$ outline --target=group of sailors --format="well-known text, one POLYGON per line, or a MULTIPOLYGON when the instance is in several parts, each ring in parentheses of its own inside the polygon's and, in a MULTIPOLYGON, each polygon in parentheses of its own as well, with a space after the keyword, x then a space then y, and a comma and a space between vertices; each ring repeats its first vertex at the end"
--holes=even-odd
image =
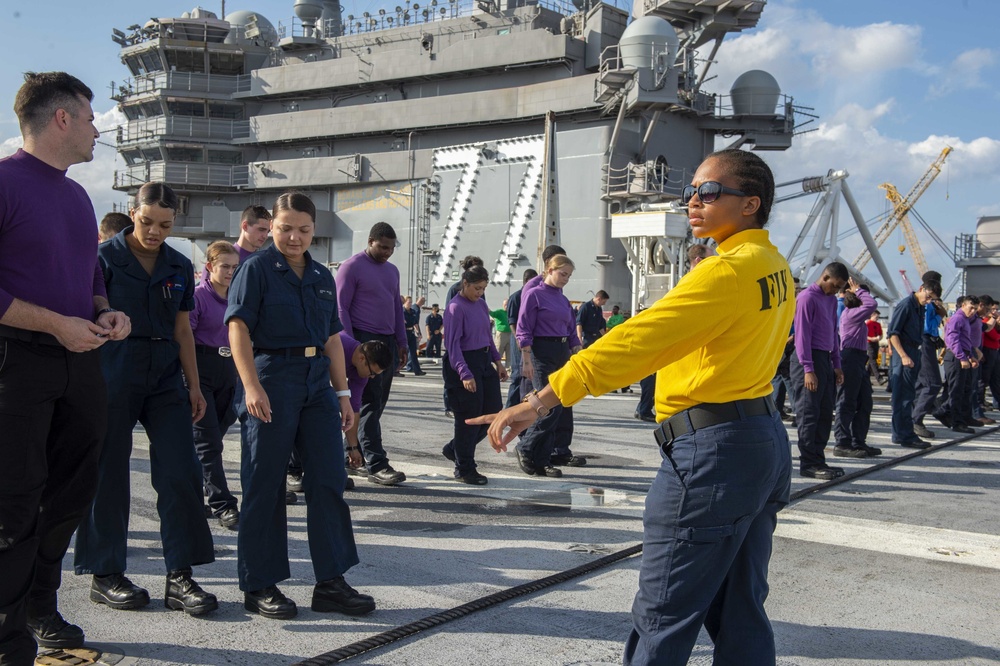
MULTIPOLYGON (((123 227, 98 246, 96 219, 84 190, 65 175, 70 165, 91 160, 96 138, 90 88, 66 73, 27 74, 16 104, 25 147, 0 166, 0 499, 0 666, 33 664, 36 647, 81 647, 85 633, 57 611, 62 559, 75 532, 74 572, 91 576, 90 600, 126 611, 148 605, 151 594, 126 577, 132 427, 141 422, 148 436, 151 483, 156 491, 166 577, 163 604, 198 617, 217 609, 218 599, 195 582, 194 569, 215 559, 204 503, 223 527, 237 528, 238 579, 246 610, 270 619, 294 618, 298 606, 277 587, 289 577, 286 506, 291 485, 305 493, 307 533, 315 579, 311 609, 359 616, 375 610, 375 599, 350 587, 343 575, 360 561, 345 493, 354 475, 390 487, 407 479, 391 465, 380 426, 396 371, 413 358, 396 267, 389 261, 398 243, 391 225, 377 223, 364 249, 343 262, 336 277, 309 254, 317 217, 314 203, 302 193, 282 193, 271 212, 254 205, 244 211, 239 241, 212 243, 200 285, 190 261, 167 244, 179 206, 177 194, 161 182, 144 184, 123 227), (237 506, 222 465, 223 435, 238 418, 240 425, 242 506, 237 506)), ((647 495, 642 562, 625 664, 686 664, 701 626, 707 627, 721 663, 774 664, 774 634, 763 608, 775 516, 789 502, 791 447, 773 396, 772 378, 790 341, 789 376, 799 430, 800 474, 824 480, 840 476, 823 455, 839 393, 835 455, 878 455, 865 441, 871 404, 866 325, 875 301, 841 264, 830 264, 796 301, 790 268, 764 230, 774 198, 774 175, 758 155, 727 149, 706 157, 683 194, 693 235, 715 240, 717 256, 703 244, 690 256, 693 269, 666 297, 628 320, 594 331, 594 310, 607 302, 603 291, 577 315, 563 293, 575 264, 558 245, 545 248, 541 270, 508 299, 512 376, 505 409, 500 384, 507 376, 484 297, 490 276, 475 257, 467 258, 430 336, 443 335, 445 400, 454 417, 453 437, 441 450, 461 484, 488 484, 476 463, 476 445, 485 437, 500 452, 518 436, 517 463, 526 475, 555 477, 587 460, 572 453, 573 404, 641 380, 653 392, 662 465, 647 495), (842 291, 846 309, 837 322, 837 294, 842 291)), ((914 428, 914 398, 925 348, 925 318, 940 305, 940 277, 926 276, 920 289, 896 306, 889 327, 894 443, 922 449, 914 428)), ((970 300, 962 298, 944 333, 948 399, 934 415, 961 433, 970 422, 971 369, 992 355, 993 369, 981 376, 994 388, 997 353, 977 352, 976 334, 996 327, 970 300)))

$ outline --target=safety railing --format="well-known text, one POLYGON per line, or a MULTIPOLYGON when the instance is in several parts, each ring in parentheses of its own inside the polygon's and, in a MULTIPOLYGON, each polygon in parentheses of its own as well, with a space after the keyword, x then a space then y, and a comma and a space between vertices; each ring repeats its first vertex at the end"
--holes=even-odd
POLYGON ((164 182, 168 184, 182 186, 237 188, 249 186, 249 168, 245 165, 232 166, 174 162, 151 162, 129 166, 125 170, 115 171, 115 188, 139 187, 146 182, 164 182))

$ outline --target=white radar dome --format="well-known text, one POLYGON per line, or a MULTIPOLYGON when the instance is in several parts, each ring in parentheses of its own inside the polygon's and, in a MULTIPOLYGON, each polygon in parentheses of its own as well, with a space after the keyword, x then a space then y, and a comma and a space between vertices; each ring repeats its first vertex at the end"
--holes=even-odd
POLYGON ((738 115, 754 115, 771 116, 775 115, 780 93, 780 86, 774 77, 768 72, 761 70, 750 70, 739 76, 734 82, 730 90, 732 100, 733 114, 738 115))
POLYGON ((674 63, 679 45, 679 39, 674 28, 664 19, 654 16, 645 16, 630 23, 623 33, 619 43, 619 47, 623 65, 627 67, 644 68, 648 69, 653 67, 654 56, 667 51, 666 64, 671 67, 674 63))
POLYGON ((246 10, 237 10, 227 15, 225 19, 231 26, 229 35, 225 41, 226 44, 267 43, 274 44, 277 40, 277 32, 272 23, 261 14, 246 10))

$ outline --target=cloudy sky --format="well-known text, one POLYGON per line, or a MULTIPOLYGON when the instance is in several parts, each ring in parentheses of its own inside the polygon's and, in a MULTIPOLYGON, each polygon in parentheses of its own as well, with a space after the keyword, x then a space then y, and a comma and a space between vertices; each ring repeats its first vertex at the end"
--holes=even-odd
MULTIPOLYGON (((785 92, 819 116, 785 153, 765 153, 780 182, 845 168, 850 174, 849 183, 867 219, 886 213, 886 203, 878 184, 889 181, 905 194, 947 144, 955 148, 942 173, 915 208, 950 246, 957 233, 973 233, 978 216, 1000 214, 1000 44, 996 37, 1000 13, 999 0, 769 0, 758 28, 728 39, 719 52, 708 89, 725 93, 738 75, 749 69, 765 69, 774 75, 785 92)), ((192 8, 196 0, 104 0, 99 3, 57 0, 46 3, 3 2, 0 19, 8 44, 0 74, 0 156, 15 151, 20 142, 11 104, 23 71, 65 69, 89 83, 97 95, 94 105, 100 129, 112 129, 122 120, 108 96, 110 82, 124 79, 127 72, 118 59, 118 48, 110 39, 111 27, 122 28, 153 16, 175 16, 192 8)), ((110 188, 114 169, 122 167, 112 147, 100 145, 94 163, 72 167, 71 175, 86 186, 100 214, 125 198, 110 188)), ((811 196, 778 206, 772 230, 783 250, 789 248, 814 200, 811 196)), ((291 17, 293 0, 260 0, 245 5, 229 0, 227 10, 252 9, 276 23, 291 17)), ((929 264, 947 274, 955 272, 951 260, 918 230, 929 264)), ((903 241, 897 232, 888 240, 884 254, 892 267, 915 273, 910 260, 895 250, 903 241)), ((344 0, 345 13, 359 13, 381 6, 373 0, 344 0)), ((842 240, 843 256, 853 258, 859 248, 857 235, 842 240)), ((219 1, 208 0, 206 7, 219 12, 219 1)), ((841 214, 841 227, 852 223, 846 212, 841 214)))

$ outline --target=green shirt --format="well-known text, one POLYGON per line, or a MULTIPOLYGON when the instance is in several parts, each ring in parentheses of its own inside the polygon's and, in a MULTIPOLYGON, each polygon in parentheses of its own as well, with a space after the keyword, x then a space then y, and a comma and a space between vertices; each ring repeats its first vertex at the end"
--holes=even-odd
POLYGON ((606 327, 610 330, 615 326, 625 321, 625 317, 622 313, 610 315, 606 323, 606 327))
POLYGON ((497 310, 488 312, 493 320, 494 319, 496 331, 502 333, 507 332, 511 332, 508 317, 506 310, 501 308, 497 310))

